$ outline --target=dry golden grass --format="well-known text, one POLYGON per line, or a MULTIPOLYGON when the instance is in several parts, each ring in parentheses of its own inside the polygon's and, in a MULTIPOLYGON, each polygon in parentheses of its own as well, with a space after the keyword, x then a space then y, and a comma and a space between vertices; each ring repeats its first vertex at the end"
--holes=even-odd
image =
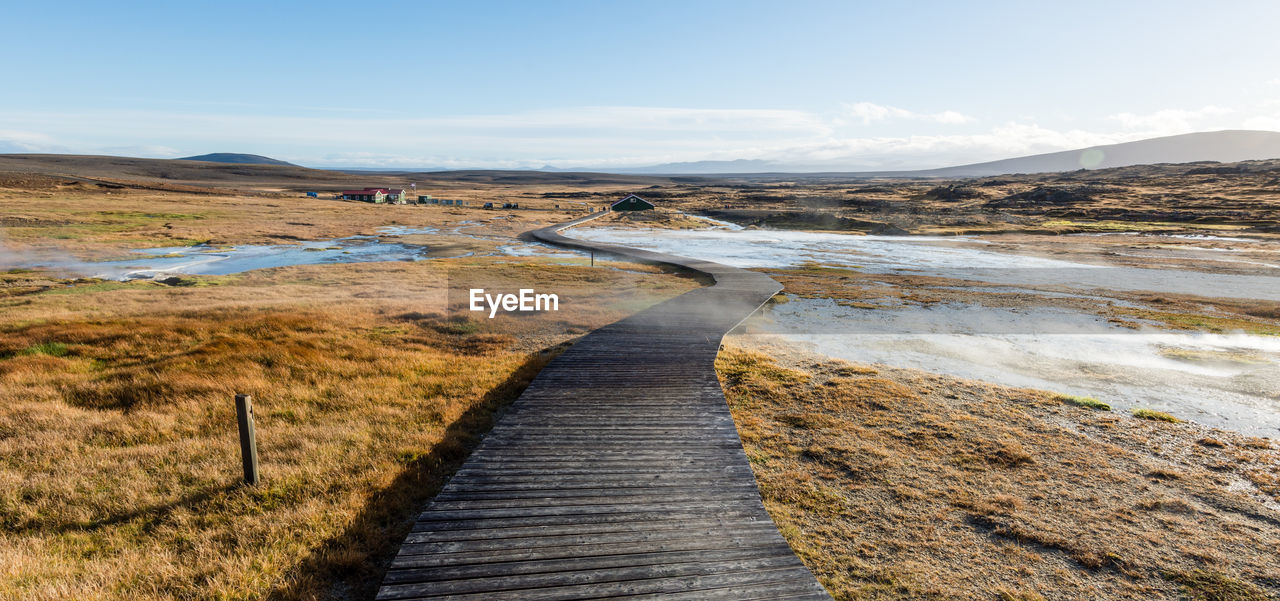
POLYGON ((438 488, 500 408, 515 397, 562 342, 697 284, 647 267, 614 263, 592 268, 544 261, 478 258, 462 260, 290 267, 221 277, 189 277, 190 286, 170 287, 150 282, 65 281, 37 271, 4 274, 0 329, 0 599, 325 599, 369 597, 418 509, 438 488), (491 319, 444 312, 444 288, 461 273, 511 287, 528 284, 561 294, 561 312, 491 319), (254 395, 263 485, 241 486, 233 394, 254 395))
MULTIPOLYGON (((1054 294, 1054 287, 1041 288, 1050 295, 1037 293, 1035 285, 1023 286, 1024 290, 1009 291, 1007 287, 987 282, 911 274, 887 274, 861 272, 857 269, 807 265, 802 267, 785 269, 757 269, 784 284, 787 294, 802 298, 829 298, 844 306, 892 310, 901 305, 972 304, 988 308, 1022 309, 1045 307, 1095 314, 1118 326, 1136 329, 1160 327, 1172 330, 1198 331, 1228 334, 1237 332, 1258 335, 1280 335, 1280 302, 1256 299, 1237 299, 1167 293, 1108 291, 1106 296, 1123 302, 1102 302, 1094 295, 1054 294)), ((1166 349, 1160 353, 1167 357, 1190 362, 1247 364, 1265 362, 1264 358, 1243 352, 1195 352, 1178 349, 1166 349)))
POLYGON ((558 211, 488 211, 477 207, 484 201, 505 198, 513 193, 499 190, 491 198, 482 189, 450 195, 474 197, 469 207, 421 206, 393 206, 296 196, 290 197, 212 190, 202 194, 129 189, 95 190, 76 184, 44 189, 0 189, 0 244, 19 254, 69 256, 87 260, 101 260, 126 257, 130 249, 190 245, 291 244, 301 240, 320 240, 356 235, 378 235, 377 229, 386 226, 439 229, 442 234, 481 234, 481 239, 454 235, 450 240, 436 239, 431 247, 453 245, 461 251, 488 251, 522 231, 579 216, 577 204, 558 211))
POLYGON ((941 181, 884 178, 839 180, 798 175, 778 178, 767 176, 659 184, 638 193, 666 207, 762 227, 871 233, 888 233, 998 235, 1139 232, 1189 232, 1231 235, 1242 232, 1275 240, 1280 219, 1274 186, 1280 162, 1270 161, 1222 166, 1213 174, 1189 165, 1158 165, 1062 173, 1011 175, 941 181))
POLYGON ((166 315, 29 327, 4 335, 3 346, 17 352, 49 339, 66 345, 66 356, 19 355, 0 362, 3 383, 3 521, 6 531, 0 550, 9 574, 1 591, 16 598, 252 598, 275 586, 307 596, 337 569, 377 574, 370 558, 392 544, 396 524, 368 520, 363 512, 401 513, 430 492, 429 472, 460 457, 478 423, 520 388, 542 360, 498 351, 509 341, 490 336, 448 336, 427 325, 409 335, 385 336, 369 316, 314 312, 231 310, 211 313, 166 315), (237 447, 230 398, 236 392, 255 394, 264 484, 254 489, 236 486, 237 447), (317 542, 335 540, 346 558, 326 557, 319 571, 282 578, 309 555, 328 551, 317 542), (367 529, 360 544, 342 544, 355 523, 367 529), (336 326, 354 322, 365 328, 336 326))
POLYGON ((1280 494, 1274 486, 1280 456, 1269 443, 1232 434, 1190 425, 1148 421, 1078 406, 1051 393, 1000 387, 906 370, 866 368, 772 345, 759 346, 770 355, 741 347, 741 338, 721 354, 717 367, 768 508, 788 541, 837 599, 1263 599, 1280 591, 1280 494))
POLYGON ((663 229, 703 229, 713 226, 711 222, 691 216, 673 209, 661 208, 655 210, 639 211, 617 211, 595 224, 617 227, 633 227, 663 229))
MULTIPOLYGON (((691 281, 624 264, 621 271, 496 258, 449 261, 294 267, 221 277, 188 278, 189 286, 63 280, 50 273, 0 273, 0 599, 312 599, 368 597, 413 514, 464 456, 469 445, 560 343, 693 285, 691 281), (556 289, 569 311, 493 322, 446 316, 441 308, 450 270, 505 284, 534 282, 556 289), (231 394, 254 393, 265 484, 241 487, 231 394)), ((1077 407, 1047 394, 988 386, 898 370, 882 371, 812 358, 787 363, 733 349, 719 367, 767 503, 789 540, 838 598, 1142 599, 1151 598, 1257 599, 1277 590, 1280 477, 1273 443, 1077 407)), ((469 200, 473 208, 391 207, 299 197, 299 182, 245 192, 190 181, 134 188, 12 177, 0 180, 0 241, 18 253, 52 252, 87 259, 114 258, 131 248, 189 244, 270 244, 372 233, 386 225, 440 228, 444 235, 417 238, 446 254, 488 251, 519 231, 565 219, 578 198, 601 205, 636 184, 564 185, 454 181, 422 192, 469 200), (488 212, 476 207, 487 201, 565 210, 488 212)), ((761 211, 730 215, 797 227, 814 227, 813 216, 866 229, 887 222, 919 232, 1059 232, 1114 228, 1207 231, 1251 226, 1153 222, 1163 205, 1135 206, 1133 197, 1190 184, 1185 193, 1206 199, 1224 186, 1199 176, 1157 177, 1081 205, 1083 221, 1048 220, 1042 208, 994 214, 981 203, 1042 184, 1027 175, 959 203, 927 197, 933 183, 669 185, 640 193, 670 208, 717 211, 727 204, 761 211), (1120 207, 1124 223, 1090 223, 1090 213, 1120 207)), ((795 272, 786 286, 798 294, 884 302, 931 302, 940 297, 903 278, 904 293, 873 289, 854 272, 795 272)), ((1203 211, 1245 208, 1255 223, 1274 224, 1274 207, 1232 194, 1203 211)), ((1275 309, 1252 304, 1241 320, 1274 320, 1275 309)), ((1171 306, 1165 322, 1183 323, 1183 306, 1171 306)), ((1094 242, 1078 245, 1086 257, 1102 253, 1094 242)))

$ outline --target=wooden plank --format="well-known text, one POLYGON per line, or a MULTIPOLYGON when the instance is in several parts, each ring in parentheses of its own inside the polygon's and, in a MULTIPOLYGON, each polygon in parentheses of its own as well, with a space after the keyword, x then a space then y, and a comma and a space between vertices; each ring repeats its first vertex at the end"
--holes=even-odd
POLYGON ((726 465, 713 469, 700 469, 668 473, 657 467, 642 469, 627 466, 612 469, 602 468, 593 473, 589 468, 558 469, 549 467, 542 471, 510 468, 500 475, 471 471, 465 474, 456 474, 453 479, 459 487, 468 486, 509 490, 516 490, 537 488, 549 481, 554 482, 557 487, 578 488, 586 485, 606 483, 611 487, 664 486, 694 483, 701 484, 723 480, 740 481, 740 477, 752 475, 747 466, 726 465))
POLYGON ((765 275, 703 261, 564 238, 557 231, 580 221, 531 232, 529 236, 545 242, 695 270, 713 278, 714 285, 689 292, 593 332, 550 361, 419 517, 385 576, 378 599, 489 600, 650 599, 699 600, 830 599, 780 536, 760 501, 758 489, 713 368, 721 338, 781 288, 765 275))
POLYGON ((443 510, 456 509, 522 508, 630 504, 638 505, 670 501, 703 501, 740 500, 746 502, 758 498, 758 492, 755 487, 742 484, 734 488, 724 487, 683 488, 674 490, 641 488, 624 490, 594 489, 515 491, 502 491, 494 493, 472 492, 468 491, 447 493, 447 497, 438 497, 432 505, 443 510))
POLYGON ((751 571, 794 568, 793 555, 789 554, 741 559, 722 559, 718 561, 700 562, 695 559, 687 562, 670 561, 653 564, 635 564, 618 567, 592 568, 575 567, 569 570, 550 573, 504 574, 483 578, 426 581, 386 585, 383 590, 392 598, 399 595, 412 597, 453 595, 473 593, 496 593, 513 590, 571 586, 580 584, 629 583, 639 580, 713 575, 751 571))
MULTIPOLYGON (((710 588, 721 589, 733 587, 745 597, 752 597, 752 588, 761 585, 788 583, 786 591, 773 598, 788 599, 800 595, 812 595, 820 587, 809 574, 807 583, 803 577, 809 573, 802 566, 778 568, 746 570, 737 572, 717 573, 598 582, 509 590, 493 590, 477 593, 445 594, 417 594, 409 585, 402 589, 394 585, 383 587, 376 599, 430 599, 434 601, 564 601, 646 594, 683 593, 710 588)), ((572 571, 563 578, 572 576, 572 571)))
POLYGON ((673 510, 694 510, 711 512, 735 509, 760 507, 763 513, 763 507, 757 498, 713 501, 690 501, 659 503, 629 504, 623 503, 588 505, 572 505, 513 508, 495 508, 442 510, 430 505, 418 517, 419 521, 546 516, 558 516, 612 514, 673 510))
MULTIPOLYGON (((652 521, 682 523, 705 519, 708 513, 689 510, 681 510, 673 511, 641 511, 625 513, 604 513, 588 515, 539 516, 425 521, 415 522, 412 532, 454 531, 463 532, 471 530, 514 528, 530 526, 554 526, 564 524, 576 525, 589 528, 596 524, 625 523, 642 523, 652 521)), ((720 509, 714 515, 718 518, 729 520, 741 520, 749 523, 762 520, 754 509, 720 509)))
POLYGON ((507 483, 486 483, 464 479, 453 489, 436 495, 436 500, 455 500, 473 498, 581 498, 608 497, 614 494, 627 497, 661 495, 658 499, 667 500, 674 497, 689 498, 710 488, 720 491, 743 491, 745 495, 757 490, 738 478, 722 484, 723 478, 690 478, 664 482, 658 479, 661 475, 627 476, 621 479, 602 478, 594 480, 576 478, 571 480, 549 477, 533 482, 519 484, 507 483))
POLYGON ((792 552, 786 544, 763 547, 742 547, 729 549, 616 554, 599 556, 465 565, 417 570, 400 570, 389 576, 386 582, 390 584, 406 584, 418 582, 472 578, 486 578, 505 575, 538 574, 587 569, 597 569, 699 562, 703 563, 771 557, 784 557, 792 552))
POLYGON ((484 564, 494 565, 509 562, 557 559, 599 557, 622 554, 675 552, 680 551, 714 551, 727 549, 764 547, 786 543, 779 538, 774 541, 765 541, 741 539, 718 539, 712 540, 693 538, 605 544, 597 543, 574 546, 550 547, 531 549, 513 547, 496 551, 462 552, 445 554, 397 555, 387 576, 398 570, 425 569, 449 566, 484 564))
POLYGON ((519 537, 508 539, 470 539, 425 543, 404 543, 401 552, 419 555, 457 553, 504 549, 515 545, 522 549, 533 549, 548 547, 578 546, 588 544, 632 543, 697 538, 712 541, 719 540, 752 542, 760 535, 769 535, 772 524, 760 522, 750 526, 735 525, 732 530, 720 525, 702 528, 689 528, 682 531, 642 531, 519 537))
POLYGON ((592 524, 572 523, 554 525, 540 524, 533 526, 515 526, 479 529, 454 529, 411 532, 405 540, 405 544, 465 540, 507 539, 514 538, 554 536, 580 534, 595 534, 629 532, 650 532, 677 531, 685 529, 716 528, 722 529, 740 526, 740 521, 718 517, 697 516, 679 520, 664 519, 658 520, 605 522, 592 524))

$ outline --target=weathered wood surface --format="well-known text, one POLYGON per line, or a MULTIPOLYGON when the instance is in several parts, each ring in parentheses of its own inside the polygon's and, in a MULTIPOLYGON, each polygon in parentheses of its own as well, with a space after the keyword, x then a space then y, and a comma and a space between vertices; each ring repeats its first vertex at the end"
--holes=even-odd
POLYGON ((417 520, 384 579, 377 599, 520 600, 634 599, 706 600, 831 599, 785 543, 765 510, 713 367, 722 337, 781 289, 765 275, 708 262, 567 238, 557 232, 600 214, 528 233, 541 242, 690 268, 713 277, 715 284, 685 294, 589 334, 547 365, 417 520))

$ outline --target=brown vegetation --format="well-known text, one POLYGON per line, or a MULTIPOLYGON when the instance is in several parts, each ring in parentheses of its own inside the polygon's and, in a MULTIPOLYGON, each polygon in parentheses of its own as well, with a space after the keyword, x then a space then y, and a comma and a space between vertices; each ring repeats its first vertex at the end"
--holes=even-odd
POLYGON ((22 175, 34 174, 62 179, 131 187, 158 187, 183 186, 229 190, 336 190, 357 185, 406 186, 409 182, 426 183, 433 186, 447 186, 453 184, 472 189, 485 186, 517 184, 524 186, 555 185, 589 188, 595 186, 638 186, 671 181, 665 177, 564 172, 560 173, 493 171, 395 172, 354 173, 316 169, 289 165, 243 164, 107 156, 36 154, 2 154, 0 158, 0 188, 9 174, 22 175))
POLYGON ((368 597, 420 505, 435 492, 504 405, 515 397, 562 342, 697 284, 650 267, 613 263, 594 268, 527 259, 474 258, 462 260, 290 267, 219 277, 184 277, 183 287, 147 282, 66 281, 38 271, 2 274, 13 293, 0 302, 0 536, 0 599, 311 599, 368 597), (447 311, 443 287, 460 272, 508 287, 529 283, 561 294, 561 312, 486 319, 447 311), (241 486, 232 394, 254 395, 263 485, 241 486))
MULTIPOLYGON (((1181 294, 1113 290, 1071 291, 1060 286, 1025 284, 1013 289, 1009 286, 987 282, 902 273, 894 274, 868 273, 856 269, 809 265, 791 269, 758 269, 783 284, 787 293, 800 298, 830 298, 842 305, 870 309, 889 309, 909 305, 970 304, 991 308, 1028 309, 1038 307, 1051 307, 1094 314, 1118 326, 1137 329, 1155 326, 1171 330, 1229 333, 1240 332, 1259 335, 1280 335, 1280 303, 1268 300, 1224 298, 1181 294)), ((1266 360, 1241 352, 1189 352, 1177 349, 1166 349, 1165 356, 1189 362, 1257 362, 1266 360)))
MULTIPOLYGON (((608 270, 497 256, 420 262, 291 267, 218 277, 184 277, 174 284, 69 279, 49 271, 12 270, 0 280, 0 599, 338 598, 367 596, 416 509, 439 485, 490 421, 562 342, 696 284, 649 267, 613 263, 608 270), (456 273, 508 284, 535 281, 560 293, 565 312, 491 321, 454 316, 444 308, 443 288, 456 273), (255 394, 265 484, 240 487, 231 394, 255 394)), ((720 359, 722 377, 769 508, 793 545, 838 598, 1143 599, 1150 598, 1259 599, 1277 593, 1280 483, 1276 445, 1268 441, 1103 411, 1101 402, 967 382, 905 370, 873 369, 772 349, 776 359, 735 349, 720 359)), ((413 238, 443 256, 490 253, 517 234, 636 192, 665 209, 655 216, 614 216, 623 221, 683 227, 697 223, 670 216, 686 210, 762 225, 868 233, 998 233, 993 249, 1149 265, 1151 256, 1181 242, 1116 235, 1067 246, 1054 234, 1080 232, 1241 232, 1261 239, 1274 234, 1277 205, 1274 166, 1171 166, 956 181, 740 180, 479 172, 359 175, 272 167, 81 157, 5 157, 0 166, 1 242, 20 257, 46 252, 88 260, 118 258, 132 248, 197 244, 279 244, 363 234, 391 224, 440 230, 413 238), (468 208, 382 206, 303 197, 301 191, 412 182, 424 193, 469 200, 468 208), (482 202, 519 202, 520 211, 480 210, 482 202)), ((958 281, 916 276, 863 276, 855 271, 815 268, 779 271, 790 292, 873 308, 893 303, 976 302, 1006 306, 1037 304, 1100 310, 1096 302, 997 291, 945 290, 958 281)), ((1128 294, 1147 309, 1107 308, 1109 318, 1160 322, 1176 328, 1277 332, 1275 304, 1128 294)), ((1269 247, 1242 257, 1272 261, 1269 247)))
POLYGON ((691 216, 681 212, 669 209, 657 209, 645 211, 622 211, 614 212, 601 220, 592 222, 592 226, 629 227, 664 229, 697 229, 708 228, 711 224, 706 220, 691 216))
POLYGON ((1280 207, 1277 203, 1280 160, 1222 164, 1155 165, 1057 173, 953 179, 869 178, 833 175, 691 176, 672 177, 600 174, 482 171, 356 174, 273 165, 237 165, 183 161, 50 155, 0 155, 0 188, 129 192, 133 191, 252 195, 294 199, 307 189, 328 193, 356 185, 406 186, 414 181, 424 193, 541 208, 600 206, 634 191, 666 208, 701 213, 750 225, 873 232, 996 234, 1000 233, 1165 232, 1244 232, 1254 235, 1280 234, 1280 207))
POLYGON ((642 193, 663 205, 751 226, 874 233, 967 234, 1137 232, 1243 232, 1257 236, 1280 234, 1280 187, 1280 159, 1232 164, 1159 165, 1058 173, 953 179, 857 178, 834 175, 747 176, 732 178, 679 178, 642 193))
POLYGON ((1280 495, 1269 485, 1280 471, 1280 453, 1249 438, 1219 431, 1196 426, 1134 419, 1083 406, 1049 393, 1001 387, 907 370, 863 367, 802 353, 790 347, 764 346, 769 355, 732 345, 717 362, 721 378, 768 508, 791 544, 837 599, 1179 599, 1266 599, 1280 591, 1280 565, 1274 558, 1280 539, 1280 495))
POLYGON ((356 235, 379 235, 380 227, 435 228, 437 235, 418 235, 414 241, 453 257, 469 252, 492 253, 499 244, 508 244, 521 231, 566 220, 581 213, 578 204, 561 210, 490 211, 478 208, 488 191, 474 190, 458 195, 470 199, 470 207, 422 206, 394 206, 301 197, 282 198, 259 194, 233 194, 218 190, 194 197, 191 193, 130 189, 121 190, 85 189, 78 184, 61 183, 50 189, 32 188, 17 190, 0 188, 0 247, 27 259, 55 259, 107 260, 128 257, 132 249, 206 244, 214 246, 249 244, 294 244, 304 240, 324 240, 356 235))

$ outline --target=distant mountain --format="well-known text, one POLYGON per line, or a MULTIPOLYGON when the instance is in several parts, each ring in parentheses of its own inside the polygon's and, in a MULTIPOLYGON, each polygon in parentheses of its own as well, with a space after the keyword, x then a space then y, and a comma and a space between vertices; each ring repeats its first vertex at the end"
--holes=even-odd
POLYGON ((739 159, 729 160, 668 163, 645 167, 608 169, 611 172, 633 174, 661 174, 666 175, 689 174, 726 173, 754 173, 776 171, 788 169, 785 164, 764 160, 739 159))
POLYGON ((1213 132, 1201 132, 1058 152, 945 168, 908 172, 918 176, 955 177, 989 176, 1017 173, 1036 173, 1072 171, 1080 169, 1096 169, 1165 163, 1185 163, 1207 161, 1228 163, 1242 161, 1280 158, 1280 132, 1247 130, 1225 130, 1213 132))
POLYGON ((291 163, 259 155, 238 153, 212 153, 197 156, 183 157, 175 160, 201 161, 208 162, 235 164, 298 166, 291 163))
POLYGON ((920 170, 874 171, 853 171, 758 160, 708 161, 663 164, 646 167, 603 170, 615 173, 666 175, 702 174, 707 175, 753 175, 802 173, 813 176, 852 177, 973 177, 1023 173, 1067 172, 1082 169, 1098 169, 1162 163, 1231 162, 1280 158, 1280 132, 1247 130, 1224 130, 1171 136, 950 167, 920 170))
POLYGON ((215 188, 311 191, 333 191, 371 186, 386 187, 398 186, 406 188, 416 182, 420 191, 444 183, 469 183, 515 185, 534 184, 564 186, 620 185, 635 188, 672 184, 672 178, 644 175, 572 172, 549 173, 534 171, 460 170, 433 172, 409 171, 345 172, 275 164, 243 164, 198 162, 193 160, 136 158, 112 156, 0 153, 0 173, 19 173, 89 179, 94 181, 151 183, 215 188))

